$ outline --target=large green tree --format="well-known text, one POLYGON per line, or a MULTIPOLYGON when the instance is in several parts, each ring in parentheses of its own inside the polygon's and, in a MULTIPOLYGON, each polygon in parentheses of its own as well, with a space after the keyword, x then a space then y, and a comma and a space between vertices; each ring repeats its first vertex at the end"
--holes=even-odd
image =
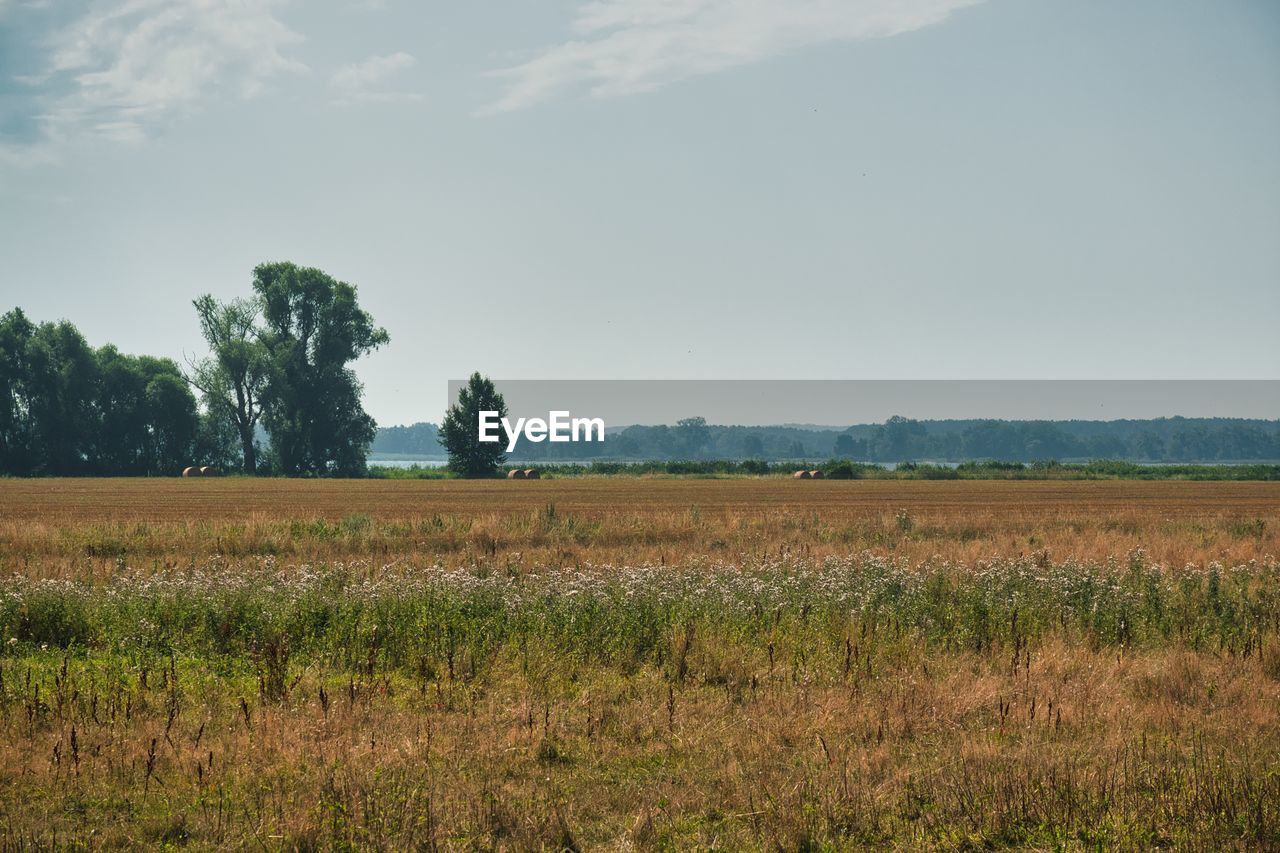
POLYGON ((678 421, 674 432, 677 437, 680 453, 688 458, 695 458, 700 455, 710 440, 710 431, 704 417, 696 416, 682 419, 678 421))
POLYGON ((313 268, 299 267, 291 263, 268 263, 255 268, 253 286, 261 305, 263 325, 260 339, 270 356, 270 374, 263 393, 263 422, 270 436, 273 461, 280 472, 291 476, 308 475, 357 476, 363 474, 369 446, 376 433, 376 425, 361 405, 362 386, 348 364, 389 341, 386 331, 376 326, 371 316, 359 307, 356 288, 313 268))
POLYGON ((260 337, 259 321, 260 305, 258 300, 237 299, 220 303, 210 295, 204 295, 193 301, 204 338, 210 349, 210 355, 192 365, 190 382, 202 392, 206 407, 211 415, 225 419, 235 431, 240 445, 240 466, 245 473, 254 474, 258 469, 256 435, 257 426, 263 412, 263 401, 271 371, 271 356, 260 337))
POLYGON ((3 391, 0 401, 0 473, 25 475, 30 473, 33 460, 33 427, 30 416, 31 403, 30 372, 28 361, 28 350, 35 333, 35 326, 20 309, 15 309, 0 317, 0 387, 3 391))
POLYGON ((173 473, 190 463, 199 441, 200 422, 194 397, 173 360, 123 354, 110 345, 93 350, 71 322, 32 324, 19 309, 0 317, 0 473, 23 475, 138 475, 173 473))
POLYGON ((90 469, 97 473, 139 475, 173 474, 191 463, 199 427, 199 418, 195 399, 177 364, 169 359, 124 354, 108 344, 96 351, 98 385, 95 399, 96 417, 89 443, 90 469))
POLYGON ((504 433, 499 442, 480 442, 479 437, 479 416, 482 411, 496 412, 498 420, 508 415, 503 396, 497 392, 492 381, 476 371, 459 392, 458 399, 448 410, 439 429, 440 442, 448 452, 450 470, 461 476, 470 478, 493 477, 506 458, 505 454, 506 438, 504 433))
POLYGON ((99 371, 94 352, 71 322, 56 323, 44 323, 21 331, 30 333, 23 343, 22 374, 16 383, 22 389, 20 406, 25 423, 18 430, 28 438, 19 468, 23 474, 69 475, 90 473, 92 445, 98 410, 96 402, 99 371))

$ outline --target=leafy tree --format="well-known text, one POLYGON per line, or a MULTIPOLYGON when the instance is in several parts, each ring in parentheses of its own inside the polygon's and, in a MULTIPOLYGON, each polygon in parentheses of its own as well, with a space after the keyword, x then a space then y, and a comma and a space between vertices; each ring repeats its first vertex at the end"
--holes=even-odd
POLYGON ((407 426, 380 427, 372 448, 375 452, 384 453, 412 454, 430 456, 440 455, 443 449, 439 442, 439 432, 437 424, 422 422, 407 426))
POLYGON ((606 437, 605 447, 608 454, 624 457, 631 457, 641 455, 641 442, 631 433, 631 427, 620 433, 606 437))
POLYGON ((29 474, 34 457, 32 451, 34 436, 30 414, 32 390, 30 386, 30 367, 28 363, 28 351, 35 332, 35 327, 20 309, 15 309, 0 317, 0 385, 4 392, 0 400, 0 472, 15 474, 29 474))
POLYGON ((220 303, 209 294, 193 300, 202 332, 211 352, 210 356, 192 365, 190 382, 202 392, 207 409, 215 416, 224 418, 234 429, 240 444, 240 466, 245 473, 257 472, 256 429, 263 410, 263 399, 271 369, 270 353, 259 338, 258 320, 261 309, 256 301, 240 299, 220 303))
POLYGON ((263 394, 263 422, 271 438, 271 449, 276 466, 283 474, 356 476, 363 473, 369 446, 376 433, 376 425, 361 405, 362 386, 348 364, 389 341, 386 331, 375 326, 372 317, 359 307, 356 288, 317 269, 299 267, 291 263, 269 263, 255 268, 253 286, 261 305, 264 325, 260 338, 270 356, 271 370, 263 394))
POLYGON ((173 360, 123 354, 110 345, 93 350, 69 322, 33 324, 17 309, 0 318, 0 377, 4 381, 0 409, 0 472, 27 475, 119 474, 132 475, 172 473, 188 463, 199 430, 195 399, 173 360))
MULTIPOLYGON (((1212 458, 1211 449, 1209 445, 1207 432, 1204 427, 1198 426, 1175 431, 1169 443, 1168 452, 1170 457, 1176 460, 1183 461, 1212 458)), ((1099 458, 1103 458, 1106 452, 1094 453, 1099 458)))
POLYGON ((647 437, 647 443, 651 448, 667 458, 673 458, 680 455, 682 451, 674 431, 669 425, 659 424, 651 427, 643 428, 639 431, 647 437))
POLYGON ((170 474, 178 472, 194 457, 193 451, 199 431, 200 420, 195 398, 177 364, 171 360, 141 357, 141 366, 147 379, 145 390, 147 440, 144 446, 147 452, 147 463, 140 473, 153 474, 170 474), (153 371, 149 362, 160 362, 160 369, 153 371))
POLYGON ((876 427, 869 442, 869 451, 874 454, 873 458, 890 461, 903 461, 926 453, 925 444, 927 433, 926 427, 918 421, 895 415, 891 417, 881 426, 876 427))
POLYGON ((235 470, 241 468, 243 462, 242 451, 239 434, 230 420, 221 413, 207 411, 200 414, 191 458, 203 465, 209 465, 221 470, 235 470))
POLYGON ((491 380, 475 372, 459 392, 458 399, 448 410, 440 426, 440 441, 449 455, 448 469, 464 477, 475 478, 494 476, 505 459, 505 440, 490 443, 479 441, 479 413, 483 411, 495 411, 499 420, 508 414, 503 397, 496 390, 491 380))
POLYGON ((92 449, 89 455, 95 471, 134 474, 145 462, 146 381, 131 358, 121 353, 111 344, 96 351, 98 369, 96 398, 97 422, 90 438, 92 449))
POLYGON ((1165 442, 1163 437, 1153 430, 1147 429, 1139 434, 1134 444, 1136 455, 1145 460, 1155 460, 1163 458, 1165 451, 1165 442))
POLYGON ((190 463, 199 423, 195 399, 177 364, 173 360, 123 354, 108 344, 96 352, 98 385, 94 401, 97 417, 89 442, 91 470, 98 473, 145 475, 173 473, 190 463))
MULTIPOLYGON (((1089 455, 1095 459, 1118 458, 1126 455, 1127 447, 1123 439, 1116 436, 1104 435, 1097 435, 1090 438, 1086 443, 1089 455)), ((1199 458, 1213 458, 1207 455, 1203 455, 1199 458)))
POLYGON ((76 328, 68 321, 41 323, 35 330, 27 346, 25 383, 32 441, 29 447, 30 473, 62 476, 90 473, 89 462, 96 418, 95 403, 98 367, 94 352, 76 328))
POLYGON ((681 452, 689 457, 697 456, 707 444, 710 438, 710 431, 704 418, 699 416, 686 418, 677 421, 675 431, 681 452))
POLYGON ((859 479, 859 473, 848 460, 839 460, 828 464, 825 468, 825 476, 829 479, 844 480, 859 479))

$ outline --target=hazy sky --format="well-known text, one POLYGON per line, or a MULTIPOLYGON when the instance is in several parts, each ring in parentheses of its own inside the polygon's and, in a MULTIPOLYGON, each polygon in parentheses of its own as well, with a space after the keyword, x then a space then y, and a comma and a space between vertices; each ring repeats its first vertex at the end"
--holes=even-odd
POLYGON ((476 369, 504 378, 1276 378, 1280 347, 1280 7, 1272 0, 654 0, 273 2, 269 0, 0 0, 0 311, 19 304, 34 319, 72 319, 93 343, 178 358, 201 351, 192 297, 246 295, 255 263, 286 258, 359 285, 362 302, 391 335, 391 344, 359 364, 369 411, 383 424, 439 418, 447 381, 476 369))

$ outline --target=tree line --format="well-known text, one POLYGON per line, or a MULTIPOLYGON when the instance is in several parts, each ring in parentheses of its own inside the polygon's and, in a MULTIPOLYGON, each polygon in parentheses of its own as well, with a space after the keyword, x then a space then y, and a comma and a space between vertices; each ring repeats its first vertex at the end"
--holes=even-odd
POLYGON ((953 461, 980 459, 1015 462, 1057 459, 1112 459, 1155 462, 1199 462, 1280 460, 1280 421, 1217 418, 1191 419, 1178 417, 1136 420, 1096 421, 1016 421, 988 420, 923 422, 895 416, 881 425, 849 429, 835 438, 834 455, 862 461, 946 460, 953 461))
POLYGON ((221 302, 206 294, 192 303, 210 355, 182 368, 173 359, 126 355, 110 344, 93 349, 70 321, 34 323, 18 308, 0 317, 0 474, 35 476, 172 474, 191 464, 293 476, 361 476, 377 426, 361 405, 362 387, 349 364, 388 341, 388 336, 358 304, 356 288, 317 269, 281 262, 256 266, 250 296, 221 302))
MULTIPOLYGON (((558 461, 623 460, 667 461, 729 459, 770 461, 835 458, 877 463, 931 460, 940 461, 991 460, 1017 462, 1057 459, 1112 459, 1155 462, 1280 461, 1280 421, 1177 417, 1138 420, 1088 421, 913 420, 896 416, 882 423, 858 425, 842 429, 787 426, 711 425, 694 416, 672 425, 632 426, 608 432, 604 443, 536 444, 520 441, 511 457, 515 461, 551 464, 558 461)), ((379 453, 442 457, 446 452, 434 423, 380 429, 372 450, 379 453)))

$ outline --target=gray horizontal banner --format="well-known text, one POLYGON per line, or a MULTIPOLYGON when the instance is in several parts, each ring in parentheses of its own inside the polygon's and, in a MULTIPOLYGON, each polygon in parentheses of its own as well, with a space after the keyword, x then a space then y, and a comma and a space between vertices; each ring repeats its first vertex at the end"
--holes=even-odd
MULTIPOLYGON (((1170 417, 1280 419, 1280 380, 508 380, 494 379, 512 417, 546 417, 552 411, 570 412, 574 416, 601 418, 610 429, 630 425, 673 424, 682 418, 701 417, 711 424, 845 426, 881 422, 895 415, 921 420, 976 419, 1102 421, 1170 417)), ((452 405, 466 380, 450 380, 447 398, 452 405)))

